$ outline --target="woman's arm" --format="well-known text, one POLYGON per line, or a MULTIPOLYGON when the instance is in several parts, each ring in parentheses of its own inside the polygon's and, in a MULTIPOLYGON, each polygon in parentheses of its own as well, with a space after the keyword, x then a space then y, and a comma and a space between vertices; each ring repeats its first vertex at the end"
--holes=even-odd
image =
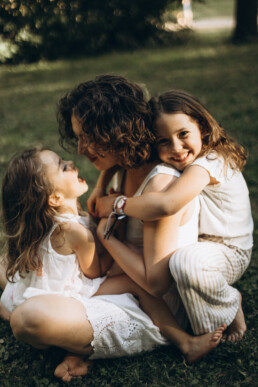
MULTIPOLYGON (((172 279, 168 267, 168 261, 173 251, 177 248, 178 232, 178 228, 183 214, 180 212, 174 216, 169 217, 153 222, 144 222, 144 251, 141 253, 132 249, 131 247, 120 241, 112 235, 108 240, 104 239, 104 235, 106 220, 102 220, 98 228, 98 234, 101 241, 106 248, 125 273, 148 292, 155 295, 161 295, 167 291, 171 283, 172 279)), ((159 189, 171 182, 171 176, 165 175, 159 175, 152 179, 149 189, 159 189)))
POLYGON ((106 192, 106 189, 108 185, 112 178, 119 168, 118 166, 114 166, 108 170, 104 171, 101 172, 98 179, 96 184, 88 200, 87 201, 87 205, 89 213, 93 216, 96 217, 98 216, 98 212, 96 210, 96 202, 97 198, 104 196, 106 192))

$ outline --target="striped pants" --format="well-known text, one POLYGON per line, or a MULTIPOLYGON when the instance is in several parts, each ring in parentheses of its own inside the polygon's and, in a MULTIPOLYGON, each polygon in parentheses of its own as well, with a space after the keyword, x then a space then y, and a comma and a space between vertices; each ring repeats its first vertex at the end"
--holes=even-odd
POLYGON ((235 282, 242 276, 249 264, 251 256, 251 249, 247 250, 242 250, 234 246, 228 246, 224 244, 204 239, 200 239, 197 243, 180 248, 174 253, 170 259, 169 265, 172 276, 176 282, 177 288, 183 303, 193 331, 196 336, 204 333, 213 331, 223 323, 230 325, 234 319, 239 306, 239 294, 237 290, 231 286, 235 282))

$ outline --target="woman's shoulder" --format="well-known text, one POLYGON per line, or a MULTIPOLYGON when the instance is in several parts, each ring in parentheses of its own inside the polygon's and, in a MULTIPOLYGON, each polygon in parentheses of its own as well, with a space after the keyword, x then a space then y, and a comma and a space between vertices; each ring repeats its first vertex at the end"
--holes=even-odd
POLYGON ((157 164, 150 172, 147 177, 146 177, 144 186, 142 192, 146 193, 149 192, 156 192, 164 190, 174 181, 179 177, 180 177, 181 173, 170 165, 163 163, 159 164, 157 164))
POLYGON ((159 174, 164 174, 173 176, 180 177, 181 173, 181 172, 176 169, 172 166, 168 164, 164 163, 159 163, 161 164, 158 164, 150 171, 149 176, 152 177, 159 174))

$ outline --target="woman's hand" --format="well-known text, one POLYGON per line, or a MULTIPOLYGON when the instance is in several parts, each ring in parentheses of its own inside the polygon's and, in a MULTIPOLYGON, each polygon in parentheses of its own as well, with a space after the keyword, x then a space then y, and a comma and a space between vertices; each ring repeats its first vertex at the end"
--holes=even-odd
POLYGON ((96 205, 95 210, 100 218, 104 217, 108 217, 111 212, 112 212, 113 208, 113 204, 115 199, 119 194, 120 193, 114 193, 116 194, 111 194, 108 196, 98 197, 96 200, 96 205))
POLYGON ((98 198, 103 197, 105 194, 105 189, 104 189, 101 187, 95 187, 92 192, 88 200, 87 199, 87 204, 88 210, 91 215, 96 218, 99 217, 98 212, 96 208, 96 203, 98 198))

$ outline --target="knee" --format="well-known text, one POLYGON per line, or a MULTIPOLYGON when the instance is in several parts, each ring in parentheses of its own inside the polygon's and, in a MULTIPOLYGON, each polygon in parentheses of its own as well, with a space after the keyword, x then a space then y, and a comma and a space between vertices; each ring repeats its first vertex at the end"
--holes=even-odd
POLYGON ((185 286, 190 286, 192 287, 199 286, 202 277, 204 276, 207 269, 205 259, 197 255, 192 251, 191 246, 187 247, 178 249, 171 257, 169 262, 169 266, 170 272, 172 276, 175 280, 178 285, 182 284, 185 286))
POLYGON ((13 333, 15 337, 19 340, 23 341, 29 337, 36 337, 39 335, 40 329, 43 323, 43 319, 41 319, 40 311, 36 310, 34 305, 31 304, 30 301, 26 301, 21 305, 16 308, 11 315, 10 321, 10 325, 13 333))

